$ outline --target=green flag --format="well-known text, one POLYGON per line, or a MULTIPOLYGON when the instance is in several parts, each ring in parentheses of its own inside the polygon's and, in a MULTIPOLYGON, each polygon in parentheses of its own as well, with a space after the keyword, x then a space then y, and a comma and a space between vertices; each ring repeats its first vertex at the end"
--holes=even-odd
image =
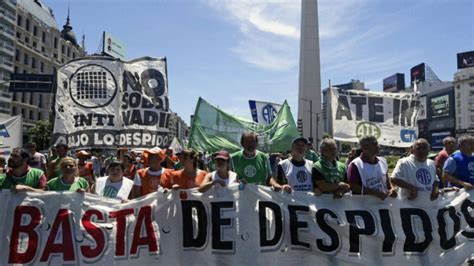
POLYGON ((222 149, 231 152, 241 150, 240 139, 242 132, 253 131, 258 135, 258 149, 265 152, 283 152, 289 150, 291 147, 292 140, 300 135, 298 131, 289 106, 286 101, 278 113, 276 119, 269 125, 258 124, 252 121, 233 116, 213 106, 203 99, 199 98, 193 119, 192 124, 188 147, 200 151, 214 152, 222 149))

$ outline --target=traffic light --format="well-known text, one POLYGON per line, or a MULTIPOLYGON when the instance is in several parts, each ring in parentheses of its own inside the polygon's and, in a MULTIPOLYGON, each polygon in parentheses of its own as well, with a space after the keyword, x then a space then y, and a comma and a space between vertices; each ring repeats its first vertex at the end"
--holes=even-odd
POLYGON ((297 127, 299 132, 302 133, 303 131, 303 124, 302 119, 298 119, 297 122, 297 127))

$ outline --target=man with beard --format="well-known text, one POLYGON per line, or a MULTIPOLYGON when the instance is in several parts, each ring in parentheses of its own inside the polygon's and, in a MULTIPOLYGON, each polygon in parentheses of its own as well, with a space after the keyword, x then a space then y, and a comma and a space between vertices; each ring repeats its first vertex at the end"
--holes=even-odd
POLYGON ((10 189, 15 192, 27 191, 28 192, 43 192, 47 184, 47 179, 42 170, 30 167, 28 163, 30 156, 29 152, 23 149, 17 148, 12 151, 12 152, 8 161, 8 165, 9 169, 6 174, 0 176, 0 189, 10 189))
POLYGON ((233 171, 236 172, 239 177, 244 182, 260 184, 268 184, 271 178, 271 169, 269 160, 268 156, 264 153, 257 150, 258 139, 256 134, 252 132, 247 132, 242 134, 241 139, 241 144, 244 149, 235 153, 231 156, 233 171))

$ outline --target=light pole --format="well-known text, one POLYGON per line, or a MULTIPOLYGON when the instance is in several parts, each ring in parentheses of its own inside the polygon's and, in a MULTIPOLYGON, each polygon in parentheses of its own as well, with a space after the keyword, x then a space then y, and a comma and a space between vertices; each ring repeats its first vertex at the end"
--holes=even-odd
POLYGON ((310 103, 310 112, 309 110, 310 114, 310 136, 309 138, 312 143, 313 138, 312 129, 312 114, 313 116, 312 107, 312 100, 310 100, 303 98, 299 98, 302 100, 310 103))

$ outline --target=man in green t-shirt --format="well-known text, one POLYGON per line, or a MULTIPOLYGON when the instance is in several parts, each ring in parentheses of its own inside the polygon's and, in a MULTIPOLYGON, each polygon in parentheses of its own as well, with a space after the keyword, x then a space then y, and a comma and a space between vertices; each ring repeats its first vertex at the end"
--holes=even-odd
POLYGON ((334 198, 341 198, 346 193, 350 191, 350 187, 347 183, 347 173, 345 164, 342 163, 336 160, 337 154, 337 146, 334 140, 329 138, 325 138, 320 145, 321 158, 313 164, 312 174, 317 186, 322 193, 333 193, 334 198))
POLYGON ((268 156, 264 153, 257 150, 258 139, 256 134, 253 132, 244 132, 241 137, 241 144, 244 149, 235 153, 231 156, 233 171, 245 182, 259 184, 263 184, 268 185, 271 178, 271 169, 269 160, 268 156))
POLYGON ((47 179, 42 170, 34 168, 31 168, 28 164, 28 162, 31 157, 30 153, 26 150, 19 148, 15 148, 12 152, 8 160, 8 167, 9 169, 6 174, 0 176, 0 189, 10 189, 15 192, 27 191, 28 192, 42 192, 46 186, 47 179))

